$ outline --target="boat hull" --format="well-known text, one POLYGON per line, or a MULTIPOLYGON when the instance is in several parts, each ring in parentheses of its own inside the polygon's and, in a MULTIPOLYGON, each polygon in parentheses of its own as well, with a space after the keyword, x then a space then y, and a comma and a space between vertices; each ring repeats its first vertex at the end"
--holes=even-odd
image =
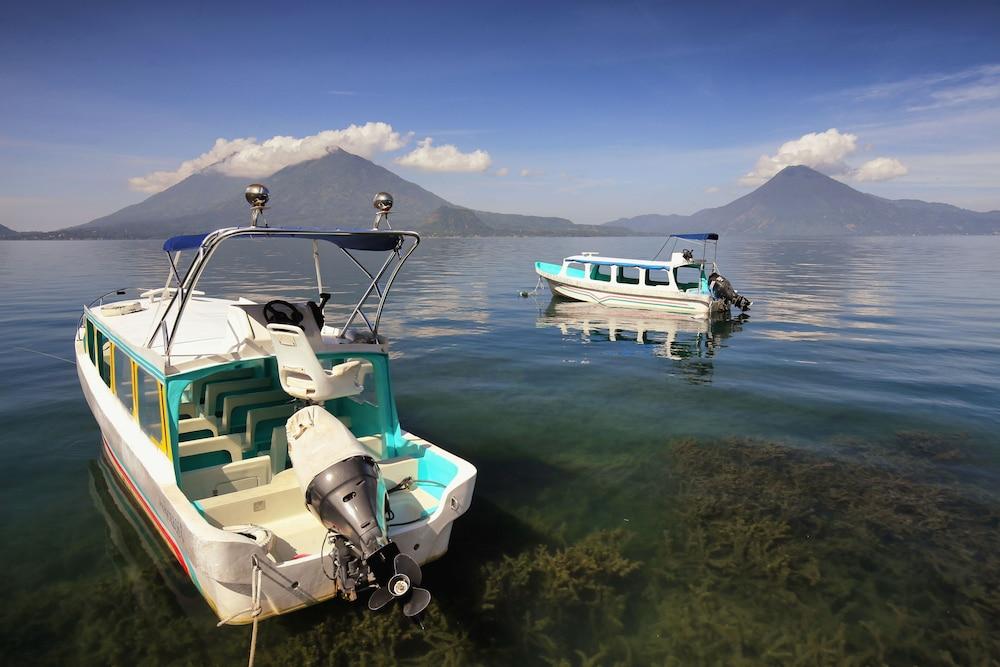
POLYGON ((629 286, 614 286, 594 281, 582 280, 553 275, 540 270, 536 270, 539 276, 546 280, 552 293, 561 297, 577 301, 593 303, 608 307, 628 308, 663 312, 705 318, 722 312, 726 309, 724 304, 708 295, 687 293, 674 291, 663 293, 657 293, 629 286))
MULTIPOLYGON (((211 526, 177 486, 172 464, 144 433, 105 384, 78 340, 76 352, 78 375, 85 398, 100 428, 103 454, 121 487, 131 498, 218 617, 228 623, 243 624, 253 621, 252 576, 254 559, 262 569, 259 619, 287 613, 336 596, 339 592, 335 583, 324 572, 320 544, 315 553, 298 555, 292 560, 277 562, 262 548, 244 536, 211 526)), ((404 437, 426 445, 439 457, 456 466, 457 472, 442 494, 441 500, 433 514, 413 524, 390 530, 390 538, 406 553, 422 564, 440 558, 447 550, 453 521, 466 511, 471 503, 477 471, 471 464, 405 432, 404 437)))

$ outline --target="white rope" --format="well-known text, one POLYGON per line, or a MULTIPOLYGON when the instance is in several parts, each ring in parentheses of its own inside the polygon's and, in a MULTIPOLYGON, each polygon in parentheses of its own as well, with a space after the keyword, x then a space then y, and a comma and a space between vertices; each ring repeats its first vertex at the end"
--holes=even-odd
POLYGON ((249 656, 248 667, 253 667, 255 656, 255 652, 258 633, 258 621, 262 611, 260 601, 262 585, 262 571, 256 554, 251 556, 252 575, 251 576, 251 597, 252 605, 250 608, 242 610, 219 622, 216 627, 221 627, 237 617, 247 613, 251 614, 253 619, 249 656))
POLYGON ((251 559, 254 571, 252 581, 252 598, 253 604, 252 611, 253 619, 251 639, 249 654, 248 667, 253 667, 255 656, 255 652, 258 633, 258 622, 262 609, 260 603, 262 576, 262 572, 256 555, 252 555, 251 559))
POLYGON ((67 358, 44 352, 24 347, 18 347, 20 346, 12 348, 15 349, 30 352, 36 354, 58 360, 63 361, 72 365, 75 365, 75 362, 67 358))
POLYGON ((523 291, 519 292, 520 296, 525 297, 536 294, 543 288, 542 277, 539 275, 535 286, 533 290, 529 291, 523 291))

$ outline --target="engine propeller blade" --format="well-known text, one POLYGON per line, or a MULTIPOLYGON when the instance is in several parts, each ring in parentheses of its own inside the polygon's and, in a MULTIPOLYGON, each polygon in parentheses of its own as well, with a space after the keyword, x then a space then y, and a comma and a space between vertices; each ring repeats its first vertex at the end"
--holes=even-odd
POLYGON ((419 564, 411 557, 405 554, 400 553, 395 556, 393 565, 396 573, 404 575, 408 577, 409 581, 412 586, 418 586, 421 582, 422 574, 419 564))
POLYGON ((372 611, 377 611, 392 601, 395 597, 385 588, 378 587, 374 590, 371 595, 368 602, 369 609, 372 611))
POLYGON ((370 610, 377 611, 396 599, 402 603, 404 615, 408 617, 416 617, 427 608, 431 601, 430 591, 416 586, 421 582, 422 574, 419 564, 410 556, 403 554, 397 554, 393 560, 393 567, 394 573, 387 581, 377 584, 369 599, 368 604, 370 610))
POLYGON ((415 587, 411 589, 410 599, 403 605, 403 612, 405 616, 410 617, 416 616, 425 610, 431 601, 431 595, 429 591, 422 588, 415 587))

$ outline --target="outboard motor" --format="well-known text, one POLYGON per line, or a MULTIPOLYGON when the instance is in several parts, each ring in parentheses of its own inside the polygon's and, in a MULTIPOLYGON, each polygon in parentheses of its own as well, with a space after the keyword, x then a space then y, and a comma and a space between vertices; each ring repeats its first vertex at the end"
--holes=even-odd
POLYGON ((741 295, 734 289, 730 281, 717 272, 713 272, 709 277, 709 286, 712 293, 715 298, 721 300, 728 306, 732 305, 739 308, 744 312, 748 311, 752 305, 752 301, 741 295))
POLYGON ((426 608, 431 598, 429 591, 417 587, 421 579, 420 566, 389 540, 386 520, 387 490, 377 464, 371 455, 342 422, 318 405, 311 405, 296 412, 286 423, 288 451, 308 508, 329 531, 328 541, 331 545, 334 575, 343 596, 351 600, 356 599, 357 589, 373 585, 377 587, 369 601, 370 609, 378 609, 396 598, 403 602, 406 616, 415 616, 426 608))

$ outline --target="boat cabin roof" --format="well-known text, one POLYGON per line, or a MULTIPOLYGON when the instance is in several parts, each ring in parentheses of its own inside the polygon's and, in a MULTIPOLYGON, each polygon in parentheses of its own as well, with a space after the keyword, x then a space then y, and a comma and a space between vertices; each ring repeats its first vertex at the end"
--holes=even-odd
MULTIPOLYGON (((585 255, 576 255, 565 258, 564 262, 574 262, 587 263, 593 265, 606 265, 622 267, 631 267, 650 270, 669 270, 676 265, 666 261, 641 260, 622 258, 585 255)), ((703 259, 696 258, 692 260, 684 260, 683 265, 698 265, 704 263, 703 259)))
MULTIPOLYGON (((147 298, 106 303, 86 310, 88 316, 119 344, 124 344, 135 358, 158 375, 169 376, 235 361, 273 356, 272 343, 262 313, 263 305, 246 299, 235 300, 192 296, 185 313, 177 328, 177 336, 170 353, 166 355, 163 337, 156 336, 147 344, 167 302, 147 298), (114 307, 136 302, 142 309, 117 315, 114 307)), ((370 342, 356 342, 335 336, 330 330, 322 331, 309 319, 305 319, 303 325, 316 353, 357 352, 387 352, 388 344, 384 338, 370 342)), ((293 304, 305 311, 305 304, 293 304)))
POLYGON ((588 263, 594 265, 612 265, 622 267, 632 267, 658 270, 662 270, 671 268, 670 262, 631 259, 590 255, 574 255, 565 259, 564 262, 573 262, 588 263))

